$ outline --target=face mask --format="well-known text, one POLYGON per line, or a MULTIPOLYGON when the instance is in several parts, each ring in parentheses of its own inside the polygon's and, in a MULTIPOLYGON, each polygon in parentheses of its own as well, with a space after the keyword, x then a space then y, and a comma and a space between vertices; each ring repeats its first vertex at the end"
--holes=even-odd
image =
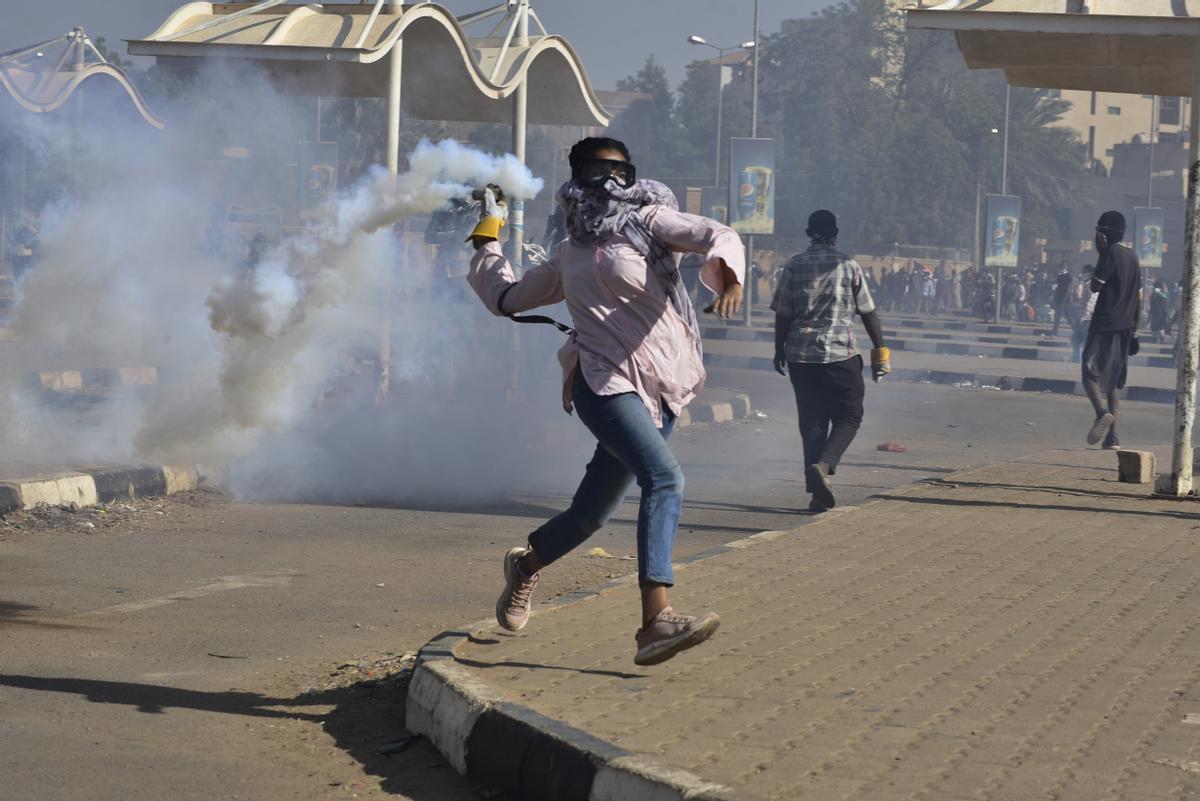
POLYGON ((584 163, 576 170, 575 179, 581 184, 590 188, 600 188, 605 186, 611 178, 620 188, 629 188, 636 182, 636 168, 632 163, 624 161, 601 159, 593 159, 584 163))

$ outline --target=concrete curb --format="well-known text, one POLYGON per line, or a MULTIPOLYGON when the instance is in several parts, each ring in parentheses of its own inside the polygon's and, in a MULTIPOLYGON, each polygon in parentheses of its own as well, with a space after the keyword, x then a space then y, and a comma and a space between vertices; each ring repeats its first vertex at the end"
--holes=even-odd
POLYGON ((124 368, 101 368, 46 371, 33 374, 30 378, 33 385, 39 389, 60 392, 107 389, 122 386, 153 386, 158 384, 157 368, 152 367, 128 367, 124 368))
MULTIPOLYGON (((483 620, 463 630, 445 631, 420 650, 406 700, 406 726, 411 732, 425 736, 460 774, 501 790, 518 799, 543 799, 557 801, 730 801, 747 798, 684 771, 659 767, 624 749, 522 705, 499 699, 486 684, 477 680, 458 662, 457 649, 476 636, 475 632, 496 627, 493 620, 483 620)), ((570 604, 582 600, 577 593, 564 596, 570 604)))
POLYGON ((42 504, 83 507, 139 498, 164 496, 214 483, 215 475, 198 466, 143 465, 127 467, 83 469, 79 471, 0 481, 0 514, 31 509, 42 504))
POLYGON ((727 401, 698 402, 690 405, 682 411, 676 424, 677 429, 700 423, 714 423, 727 422, 748 417, 751 411, 751 401, 747 394, 733 390, 714 387, 714 389, 731 396, 727 401))
MULTIPOLYGON (((457 652, 460 647, 497 627, 490 617, 460 629, 443 632, 420 649, 406 700, 406 728, 427 738, 459 773, 519 798, 552 801, 734 801, 756 801, 754 796, 707 781, 685 771, 660 767, 614 744, 527 707, 499 698, 487 684, 472 676, 457 652)), ((783 537, 795 530, 765 531, 700 552, 676 563, 680 567, 783 537)), ((619 577, 594 588, 567 593, 536 610, 535 615, 592 598, 615 587, 634 584, 636 574, 619 577)), ((824 525, 867 505, 885 502, 889 497, 877 497, 856 506, 839 507, 813 519, 808 525, 824 525)), ((939 480, 951 481, 994 468, 996 463, 957 471, 939 480)), ((892 498, 919 487, 921 482, 886 494, 892 498)))
MULTIPOLYGON (((893 331, 885 331, 888 345, 892 350, 918 353, 1029 360, 1068 363, 1072 361, 1072 351, 1066 346, 1051 347, 994 343, 978 343, 955 341, 947 341, 948 335, 893 331)), ((773 342, 774 333, 770 331, 727 328, 710 328, 704 332, 704 337, 716 341, 752 341, 773 342)), ((1175 369, 1175 359, 1173 355, 1149 353, 1128 358, 1130 366, 1175 369)))
MULTIPOLYGON (((897 368, 888 377, 893 380, 1030 392, 1076 395, 1085 395, 1080 381, 1065 379, 1014 376, 952 371, 897 368)), ((772 360, 767 357, 755 357, 705 352, 705 366, 760 370, 773 370, 772 360)), ((1130 386, 1123 391, 1122 398, 1126 400, 1174 404, 1175 390, 1166 388, 1130 386)))

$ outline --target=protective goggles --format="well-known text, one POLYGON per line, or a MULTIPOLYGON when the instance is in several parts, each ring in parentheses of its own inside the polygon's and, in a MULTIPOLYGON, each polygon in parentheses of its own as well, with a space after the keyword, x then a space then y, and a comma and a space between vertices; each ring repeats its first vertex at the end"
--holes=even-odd
POLYGON ((636 168, 632 163, 625 161, 601 159, 594 159, 584 163, 577 168, 574 176, 577 181, 587 187, 598 188, 602 186, 612 177, 622 188, 630 188, 636 182, 636 168))

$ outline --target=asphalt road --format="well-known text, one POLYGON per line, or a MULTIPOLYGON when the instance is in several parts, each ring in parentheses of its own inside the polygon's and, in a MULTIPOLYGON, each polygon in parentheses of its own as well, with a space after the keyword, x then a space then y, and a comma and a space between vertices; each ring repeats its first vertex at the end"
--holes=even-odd
MULTIPOLYGON (((223 496, 201 493, 92 514, 63 515, 45 522, 22 516, 0 526, 0 778, 0 799, 206 799, 337 799, 368 796, 455 801, 495 796, 461 779, 423 742, 391 755, 378 752, 404 735, 402 683, 387 677, 405 664, 401 659, 439 631, 489 616, 498 589, 500 556, 549 514, 564 507, 575 474, 556 487, 530 487, 527 494, 471 509, 420 509, 236 502, 223 496)), ((997 462, 1036 450, 1080 447, 1091 416, 1084 399, 896 383, 869 388, 867 421, 836 480, 840 502, 854 504, 879 491, 969 466, 997 462), (880 453, 874 447, 885 440, 901 443, 907 453, 880 453)), ((679 557, 759 531, 800 525, 808 521, 789 384, 773 374, 717 369, 709 380, 748 391, 764 418, 681 430, 673 441, 688 478, 688 499, 676 551, 679 557)), ((545 598, 633 570, 635 504, 627 503, 611 526, 592 541, 616 559, 573 554, 547 571, 538 596, 545 598)), ((1163 443, 1171 436, 1170 406, 1127 403, 1120 428, 1124 444, 1163 443)), ((582 439, 557 446, 578 450, 581 473, 587 444, 582 439)))

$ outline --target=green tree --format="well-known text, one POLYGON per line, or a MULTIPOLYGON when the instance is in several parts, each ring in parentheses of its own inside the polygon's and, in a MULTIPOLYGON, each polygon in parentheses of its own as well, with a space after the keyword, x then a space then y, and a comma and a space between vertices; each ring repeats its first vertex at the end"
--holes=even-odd
MULTIPOLYGON (((968 70, 951 36, 937 32, 906 32, 878 0, 845 0, 762 40, 759 82, 759 134, 777 140, 777 226, 781 236, 800 240, 808 210, 827 206, 840 214, 843 240, 857 247, 886 250, 893 242, 968 247, 973 239, 976 191, 1000 191, 1000 137, 991 131, 1004 125, 1004 85, 1001 74, 968 70)), ((1064 210, 1078 203, 1086 188, 1082 146, 1070 131, 1056 126, 1067 106, 1042 91, 1013 88, 1009 162, 1009 191, 1024 198, 1024 240, 1063 235, 1064 210)), ((679 88, 672 124, 657 126, 656 154, 692 183, 708 183, 690 177, 711 175, 717 73, 705 62, 693 63, 679 88)), ((723 138, 750 135, 750 69, 736 69, 724 92, 723 138)))
POLYGON ((647 175, 653 174, 657 177, 667 179, 677 176, 679 164, 678 149, 679 130, 675 117, 675 101, 665 70, 651 54, 638 72, 618 81, 617 87, 619 91, 644 93, 652 97, 652 107, 649 123, 652 134, 649 153, 636 155, 639 165, 647 175))

